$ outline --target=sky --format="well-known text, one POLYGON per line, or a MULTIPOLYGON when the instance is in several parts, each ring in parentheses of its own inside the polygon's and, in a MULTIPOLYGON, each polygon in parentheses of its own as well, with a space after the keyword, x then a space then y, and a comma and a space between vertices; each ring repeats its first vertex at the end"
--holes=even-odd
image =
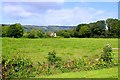
POLYGON ((17 2, 13 1, 10 2, 6 0, 3 2, 2 3, 2 8, 1 6, 0 10, 1 8, 0 13, 2 16, 2 23, 9 24, 20 23, 24 25, 37 25, 41 26, 54 25, 77 25, 83 23, 87 23, 94 22, 98 20, 106 20, 108 18, 118 18, 118 3, 116 2, 91 2, 82 2, 84 1, 78 2, 80 1, 73 2, 69 2, 62 0, 61 1, 61 2, 42 2, 17 2))

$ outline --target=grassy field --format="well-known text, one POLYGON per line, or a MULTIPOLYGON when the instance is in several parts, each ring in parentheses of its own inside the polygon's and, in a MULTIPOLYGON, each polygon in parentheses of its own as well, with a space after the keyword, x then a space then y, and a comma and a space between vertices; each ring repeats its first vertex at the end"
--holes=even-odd
MULTIPOLYGON (((66 59, 70 57, 71 58, 77 58, 81 57, 85 55, 92 56, 100 55, 102 52, 103 47, 107 44, 110 44, 112 48, 117 48, 118 46, 118 39, 112 38, 107 39, 99 38, 42 38, 36 39, 18 38, 2 38, 2 55, 9 56, 9 57, 14 55, 19 54, 24 57, 29 57, 34 63, 35 64, 39 61, 43 62, 43 61, 47 60, 46 57, 48 56, 48 52, 55 51, 56 51, 58 57, 59 56, 63 58, 61 59, 66 59)), ((114 78, 118 77, 118 72, 117 67, 113 67, 113 68, 99 70, 85 71, 75 72, 65 73, 61 73, 48 76, 43 76, 39 75, 38 77, 36 74, 36 77, 47 78, 106 78, 104 77, 114 78)), ((114 50, 116 59, 117 59, 118 56, 117 51, 118 50, 114 50)))
POLYGON ((111 68, 99 70, 86 71, 76 72, 65 73, 52 75, 48 76, 42 76, 39 78, 118 78, 118 67, 115 67, 111 68))
POLYGON ((42 61, 46 60, 45 57, 47 57, 48 52, 55 50, 58 56, 60 56, 64 59, 69 58, 67 57, 75 58, 80 57, 86 55, 91 56, 99 54, 103 53, 102 52, 103 47, 107 44, 109 44, 113 47, 111 48, 117 48, 118 46, 118 39, 111 39, 95 38, 68 38, 70 39, 66 38, 48 38, 36 39, 32 39, 18 38, 20 39, 12 38, 2 38, 2 51, 3 55, 9 55, 7 56, 15 55, 17 53, 24 56, 24 57, 28 57, 27 56, 31 58, 32 60, 32 61, 36 62, 38 61, 42 61))

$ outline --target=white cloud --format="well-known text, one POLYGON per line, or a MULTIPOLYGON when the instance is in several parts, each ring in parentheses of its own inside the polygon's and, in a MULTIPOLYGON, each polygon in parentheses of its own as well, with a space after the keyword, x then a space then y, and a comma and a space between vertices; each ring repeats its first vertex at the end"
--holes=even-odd
POLYGON ((30 12, 28 12, 21 7, 19 6, 8 5, 3 7, 3 12, 6 14, 10 15, 14 17, 18 17, 16 16, 21 17, 29 17, 33 14, 30 12))
POLYGON ((76 8, 68 9, 63 9, 65 8, 58 10, 49 10, 43 15, 38 14, 40 15, 38 16, 42 16, 43 19, 39 22, 49 25, 49 24, 54 25, 52 24, 61 25, 76 25, 80 23, 85 23, 93 21, 97 21, 95 20, 100 19, 106 18, 106 16, 101 16, 106 13, 105 12, 105 11, 93 9, 94 8, 84 8, 74 7, 76 8), (45 22, 42 22, 43 21, 45 22))
POLYGON ((7 5, 3 6, 3 13, 6 14, 7 17, 11 17, 9 21, 13 21, 15 22, 16 20, 22 24, 24 23, 25 24, 29 24, 44 25, 77 25, 81 23, 87 23, 95 21, 102 19, 107 19, 109 17, 115 17, 112 15, 117 15, 117 13, 113 12, 107 12, 105 11, 92 8, 84 8, 80 7, 66 8, 54 9, 50 8, 46 9, 44 13, 31 11, 31 12, 26 10, 24 7, 16 5, 9 5, 5 4, 7 5))

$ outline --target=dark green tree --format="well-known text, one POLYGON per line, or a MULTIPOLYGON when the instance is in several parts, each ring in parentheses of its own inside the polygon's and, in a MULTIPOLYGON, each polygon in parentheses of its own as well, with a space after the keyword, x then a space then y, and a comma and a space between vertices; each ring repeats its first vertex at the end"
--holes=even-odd
POLYGON ((118 19, 114 19, 110 18, 106 20, 107 25, 108 29, 108 36, 111 37, 119 37, 120 31, 120 20, 118 19))
POLYGON ((78 26, 77 24, 76 30, 75 28, 74 35, 76 37, 80 37, 78 38, 83 37, 87 37, 85 36, 89 33, 89 29, 88 24, 79 24, 78 26))
POLYGON ((7 35, 8 37, 12 37, 19 38, 23 36, 24 30, 21 24, 17 23, 16 24, 10 25, 10 26, 7 31, 7 35))
POLYGON ((91 33, 91 37, 98 37, 105 36, 106 25, 104 20, 102 20, 92 23, 89 24, 91 33))

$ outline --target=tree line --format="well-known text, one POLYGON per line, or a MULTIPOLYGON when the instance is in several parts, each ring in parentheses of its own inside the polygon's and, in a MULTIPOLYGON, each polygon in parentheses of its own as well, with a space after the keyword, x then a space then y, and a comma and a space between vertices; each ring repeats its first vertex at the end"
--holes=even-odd
POLYGON ((116 38, 120 37, 120 20, 118 19, 109 18, 105 21, 106 20, 99 20, 99 21, 87 24, 81 24, 77 25, 77 27, 73 29, 69 30, 61 30, 57 32, 57 35, 62 36, 66 38, 72 37, 81 38, 100 38, 98 37, 103 38, 116 38))
MULTIPOLYGON (((116 38, 120 37, 120 20, 118 19, 109 18, 106 20, 99 20, 99 21, 87 24, 78 24, 77 27, 73 28, 75 29, 64 30, 60 30, 56 32, 58 34, 56 35, 61 37, 68 38, 72 37, 77 38, 116 38)), ((22 37, 31 38, 37 38, 50 37, 51 32, 42 32, 39 28, 35 28, 29 31, 25 31, 25 30, 21 24, 17 23, 15 24, 13 24, 9 26, 2 26, 2 32, 1 36, 4 37, 13 37, 18 38, 22 37)))

